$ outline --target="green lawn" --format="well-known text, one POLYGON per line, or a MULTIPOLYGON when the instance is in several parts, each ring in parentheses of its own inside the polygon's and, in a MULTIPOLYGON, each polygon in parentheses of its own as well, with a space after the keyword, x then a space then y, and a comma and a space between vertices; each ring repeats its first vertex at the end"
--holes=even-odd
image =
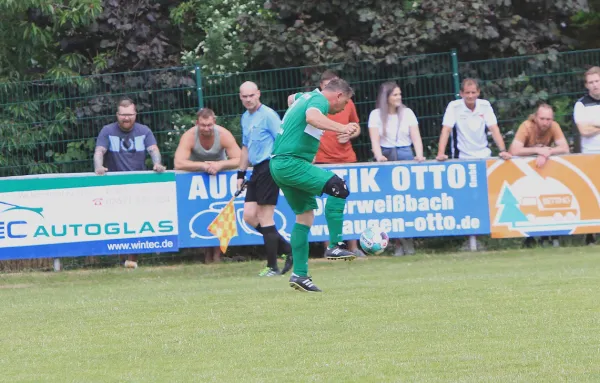
POLYGON ((508 382, 600 381, 600 256, 598 248, 567 248, 493 253, 430 255, 396 258, 377 257, 353 262, 315 261, 310 266, 315 282, 325 293, 311 294, 298 292, 288 287, 286 277, 262 279, 255 276, 264 264, 255 262, 212 266, 142 267, 136 270, 115 269, 53 273, 9 274, 0 276, 0 317, 3 321, 0 332, 0 381, 13 382, 135 382, 139 381, 170 382, 508 382))

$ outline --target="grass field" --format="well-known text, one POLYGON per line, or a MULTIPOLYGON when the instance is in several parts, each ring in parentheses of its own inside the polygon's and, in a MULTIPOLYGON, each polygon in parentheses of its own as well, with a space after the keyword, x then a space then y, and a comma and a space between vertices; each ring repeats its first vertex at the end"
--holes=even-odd
POLYGON ((263 265, 256 262, 210 266, 142 267, 136 270, 115 269, 53 273, 7 274, 0 277, 0 316, 3 321, 0 332, 0 381, 11 382, 139 382, 466 382, 513 382, 600 381, 600 250, 593 248, 568 248, 562 249, 368 259, 364 261, 330 263, 321 260, 310 263, 315 282, 325 293, 313 294, 296 292, 287 286, 287 277, 263 279, 254 276, 263 265))

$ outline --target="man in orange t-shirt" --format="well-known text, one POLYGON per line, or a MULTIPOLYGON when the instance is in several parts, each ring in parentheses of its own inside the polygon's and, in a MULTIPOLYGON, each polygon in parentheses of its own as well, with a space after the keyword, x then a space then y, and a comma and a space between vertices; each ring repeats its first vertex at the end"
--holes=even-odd
MULTIPOLYGON (((360 128, 351 136, 330 131, 324 131, 321 137, 318 151, 315 158, 315 164, 329 164, 352 163, 356 162, 357 158, 352 146, 351 139, 358 137, 360 134, 360 128)), ((359 120, 355 105, 350 98, 345 108, 340 112, 336 114, 328 114, 329 119, 344 125, 352 122, 359 123, 359 120)), ((321 75, 320 84, 320 89, 323 89, 331 80, 339 78, 337 74, 331 70, 327 70, 321 75)), ((358 256, 366 256, 358 247, 357 240, 348 240, 348 249, 358 256)), ((326 249, 328 245, 326 241, 325 245, 326 249)))
POLYGON ((540 104, 534 114, 533 114, 524 122, 519 127, 512 143, 509 149, 510 154, 514 156, 537 156, 536 164, 539 168, 543 167, 551 155, 569 154, 569 148, 568 143, 558 123, 554 121, 554 114, 551 106, 547 104, 540 104))
MULTIPOLYGON (((536 161, 536 166, 541 169, 547 162, 549 157, 555 155, 568 154, 570 150, 566 139, 559 125, 554 119, 554 115, 552 107, 547 104, 540 104, 537 109, 536 112, 520 125, 510 147, 509 152, 514 156, 537 156, 536 161)), ((546 241, 550 241, 555 248, 560 246, 558 236, 542 236, 540 239, 541 245, 546 241)), ((536 243, 535 237, 527 237, 522 244, 526 247, 533 247, 536 243)))
MULTIPOLYGON (((330 131, 324 131, 321 137, 319 149, 315 158, 315 163, 320 164, 329 164, 352 163, 357 161, 356 155, 352 147, 351 139, 358 137, 360 134, 360 129, 351 136, 349 136, 330 131)), ((345 108, 340 112, 336 114, 329 114, 328 118, 341 124, 345 125, 352 122, 359 123, 359 119, 357 113, 355 105, 350 99, 345 108)), ((327 70, 321 75, 320 86, 321 90, 332 80, 338 77, 336 73, 330 70, 327 70)))

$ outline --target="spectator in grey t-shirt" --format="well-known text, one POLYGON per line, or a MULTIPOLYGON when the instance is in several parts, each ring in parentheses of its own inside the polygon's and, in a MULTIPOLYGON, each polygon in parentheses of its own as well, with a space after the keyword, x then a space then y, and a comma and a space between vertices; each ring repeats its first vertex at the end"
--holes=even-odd
POLYGON ((140 171, 147 170, 145 163, 147 150, 154 164, 153 171, 162 172, 166 169, 161 163, 161 155, 154 135, 147 126, 136 123, 136 107, 131 99, 123 99, 118 103, 117 122, 104 126, 98 136, 94 156, 95 174, 102 175, 108 171, 112 172, 119 171, 140 171))
MULTIPOLYGON (((147 150, 153 162, 153 170, 157 172, 163 172, 167 169, 161 163, 161 155, 154 135, 147 126, 136 123, 136 107, 131 99, 123 99, 118 103, 117 122, 104 126, 98 136, 94 156, 94 168, 96 174, 103 175, 108 171, 112 172, 127 171, 140 171, 147 170, 145 163, 147 150)), ((137 255, 126 255, 127 259, 123 266, 137 268, 137 255)))

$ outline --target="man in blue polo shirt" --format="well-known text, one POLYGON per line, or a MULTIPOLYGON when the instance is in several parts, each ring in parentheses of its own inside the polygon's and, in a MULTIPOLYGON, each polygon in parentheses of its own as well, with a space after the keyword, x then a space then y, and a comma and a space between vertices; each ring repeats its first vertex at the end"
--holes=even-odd
POLYGON ((242 147, 238 177, 238 189, 240 188, 246 175, 247 168, 252 165, 253 169, 252 174, 247 184, 247 189, 244 207, 244 220, 263 235, 267 260, 267 266, 258 275, 267 277, 284 274, 291 269, 292 264, 291 245, 279 234, 274 221, 274 210, 278 200, 279 190, 270 173, 269 162, 275 139, 281 127, 281 120, 278 114, 272 109, 260 103, 260 91, 255 83, 247 81, 240 86, 240 99, 247 110, 241 118, 242 134, 242 147), (277 262, 277 254, 287 254, 284 268, 280 273, 277 262))

